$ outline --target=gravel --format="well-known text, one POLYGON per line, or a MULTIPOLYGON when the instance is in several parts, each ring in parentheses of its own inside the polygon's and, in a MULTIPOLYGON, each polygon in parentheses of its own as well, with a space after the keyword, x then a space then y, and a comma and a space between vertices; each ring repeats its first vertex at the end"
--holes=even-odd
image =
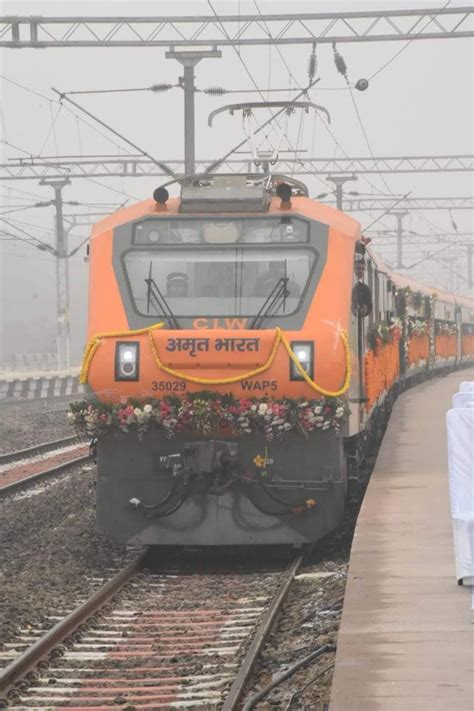
MULTIPOLYGON (((103 576, 107 568, 119 568, 129 559, 131 553, 96 529, 94 467, 88 465, 75 468, 70 475, 38 488, 38 495, 13 494, 0 502, 0 546, 3 554, 0 569, 1 596, 0 601, 0 644, 13 640, 21 628, 44 624, 47 616, 69 610, 91 590, 91 578, 103 576)), ((294 582, 275 626, 260 656, 258 667, 249 682, 244 698, 248 699, 275 676, 322 645, 336 646, 352 539, 358 512, 372 467, 369 461, 360 483, 353 492, 344 525, 337 533, 320 542, 306 559, 300 578, 294 582)), ((300 670, 268 694, 255 708, 264 711, 279 709, 294 711, 326 711, 329 700, 335 652, 329 652, 300 670)), ((28 403, 8 406, 7 415, 0 423, 1 448, 5 451, 71 434, 64 413, 25 407, 28 403)))
POLYGON ((66 413, 68 403, 62 400, 58 402, 48 401, 27 401, 4 405, 0 405, 0 450, 1 454, 69 436, 74 434, 73 428, 68 423, 66 413))
POLYGON ((125 547, 113 542, 103 533, 96 530, 95 515, 95 488, 93 478, 94 468, 90 464, 72 469, 70 475, 62 476, 22 493, 9 495, 0 502, 0 547, 2 551, 0 566, 0 585, 2 592, 0 599, 0 645, 13 639, 21 627, 42 623, 47 615, 58 614, 58 610, 69 610, 77 604, 77 597, 89 593, 92 577, 107 575, 106 569, 122 566, 128 557, 125 547))
POLYGON ((253 707, 256 711, 326 711, 329 703, 338 632, 342 610, 352 539, 358 514, 373 465, 372 460, 367 463, 358 485, 352 491, 344 524, 338 532, 319 542, 307 557, 305 563, 291 587, 277 620, 260 656, 257 667, 246 688, 243 699, 247 700, 272 681, 279 674, 323 645, 330 645, 334 650, 309 663, 277 686, 253 707))

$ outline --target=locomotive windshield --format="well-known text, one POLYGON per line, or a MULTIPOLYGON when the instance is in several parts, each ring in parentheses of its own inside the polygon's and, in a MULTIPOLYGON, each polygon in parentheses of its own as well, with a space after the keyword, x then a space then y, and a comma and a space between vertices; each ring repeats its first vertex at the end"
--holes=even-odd
MULTIPOLYGON (((134 248, 126 253, 123 259, 130 290, 137 311, 144 316, 162 315, 156 294, 164 296, 174 316, 191 317, 200 314, 215 316, 256 316, 260 312, 265 301, 282 282, 286 285, 284 296, 275 315, 292 314, 298 309, 304 291, 318 258, 318 253, 312 248, 302 246, 266 247, 241 243, 229 244, 225 246, 178 246, 164 245, 161 249, 134 248)), ((228 241, 233 230, 228 229, 228 241)))

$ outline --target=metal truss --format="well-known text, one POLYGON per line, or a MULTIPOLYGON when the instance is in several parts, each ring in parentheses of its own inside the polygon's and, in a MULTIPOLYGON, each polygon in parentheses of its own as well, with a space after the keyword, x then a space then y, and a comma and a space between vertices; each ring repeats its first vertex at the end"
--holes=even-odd
MULTIPOLYGON (((407 198, 397 203, 396 210, 410 211, 417 210, 474 210, 474 197, 466 196, 464 197, 422 197, 418 198, 412 197, 407 198)), ((366 212, 389 211, 394 204, 395 198, 382 197, 382 198, 373 197, 360 199, 344 196, 344 203, 343 207, 345 212, 357 212, 361 211, 366 212)), ((335 205, 334 201, 329 202, 325 201, 328 204, 335 205)))
POLYGON ((474 7, 454 7, 401 10, 376 10, 357 12, 290 14, 255 14, 210 16, 84 17, 7 16, 0 18, 0 46, 17 48, 34 47, 134 47, 147 46, 176 47, 269 45, 386 41, 473 37, 471 18, 474 7))
MULTIPOLYGON (((354 173, 359 174, 429 173, 446 172, 466 172, 474 170, 474 155, 460 155, 380 157, 370 158, 312 158, 308 157, 288 158, 280 157, 277 162, 271 169, 283 174, 309 175, 318 174, 338 175, 354 173)), ((140 155, 119 157, 113 156, 97 156, 81 157, 77 156, 17 159, 5 164, 0 164, 0 180, 17 179, 40 179, 46 177, 66 177, 73 178, 136 177, 159 176, 165 174, 156 163, 140 155)), ((248 173, 255 169, 251 157, 246 158, 229 158, 219 166, 219 172, 228 173, 248 173)), ((175 174, 182 174, 184 170, 184 160, 162 160, 175 174)), ((196 172, 203 172, 212 161, 208 160, 196 160, 196 172)))

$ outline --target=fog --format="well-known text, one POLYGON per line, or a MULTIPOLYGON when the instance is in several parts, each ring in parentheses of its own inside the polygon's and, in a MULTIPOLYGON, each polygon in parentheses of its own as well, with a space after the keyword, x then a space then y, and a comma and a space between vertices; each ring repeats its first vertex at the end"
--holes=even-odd
MULTIPOLYGON (((353 92, 371 150, 375 156, 465 154, 473 153, 473 39, 442 39, 407 42, 341 43, 338 47, 346 62, 351 83, 374 75, 366 92, 353 92)), ((162 82, 176 84, 183 68, 176 61, 167 59, 162 48, 69 48, 1 50, 1 163, 23 156, 116 155, 135 151, 89 119, 85 123, 58 102, 51 86, 62 91, 146 87, 162 82)), ((54 352, 56 333, 55 257, 19 240, 34 238, 54 246, 54 207, 28 207, 36 202, 52 200, 53 190, 35 180, 2 180, 0 186, 1 207, 0 254, 1 264, 0 363, 7 363, 15 353, 54 352)), ((183 158, 183 92, 179 87, 163 93, 146 92, 84 95, 74 99, 156 158, 162 160, 183 158)), ((331 45, 325 43, 317 48, 319 84, 309 93, 311 100, 326 107, 331 116, 330 132, 309 113, 302 122, 298 113, 289 120, 288 141, 313 156, 371 156, 345 82, 335 69, 331 45)), ((441 253, 437 261, 427 260, 405 273, 426 283, 467 294, 467 242, 472 239, 472 213, 466 210, 411 212, 405 219, 404 228, 417 234, 405 236, 404 265, 409 266, 452 242, 452 247, 441 253), (447 232, 455 235, 433 246, 428 235, 447 232), (456 237, 456 231, 471 236, 456 237)), ((208 15, 212 12, 206 1, 185 2, 21 2, 1 2, 2 15, 208 15)), ((146 199, 165 178, 73 179, 63 192, 64 201, 79 201, 81 206, 64 206, 65 215, 82 213, 82 223, 99 218, 88 214, 116 209, 120 203, 146 199)), ((306 86, 310 45, 284 46, 280 50, 295 79, 292 79, 275 46, 241 48, 241 56, 264 95, 272 87, 292 90, 268 95, 271 99, 294 97, 294 88, 306 86)), ((412 196, 473 196, 472 172, 433 174, 360 175, 357 183, 348 183, 347 189, 370 195, 396 196, 411 192, 412 196)), ((258 99, 258 93, 237 93, 215 98, 199 92, 196 96, 196 158, 216 159, 244 138, 240 113, 218 115, 211 129, 206 125, 209 112, 224 104, 258 99)), ((196 84, 201 90, 213 86, 242 90, 255 89, 235 50, 223 47, 221 59, 203 59, 196 68, 196 84)), ((87 267, 84 246, 70 259, 72 352, 74 364, 79 362, 84 344, 87 302, 87 267)), ((444 0, 372 3, 361 0, 350 2, 257 2, 262 13, 344 11, 377 8, 443 7, 444 0)), ((254 2, 214 0, 213 6, 220 14, 257 13, 254 2)), ((312 196, 331 190, 325 174, 302 176, 312 196)), ((374 235, 374 243, 389 263, 394 264, 394 239, 374 235)), ((72 227, 68 247, 75 248, 88 236, 88 226, 72 227)), ((387 215, 378 220, 372 230, 394 230, 395 217, 387 215)), ((358 213, 354 214, 365 227, 382 213, 358 213)), ((260 121, 269 116, 262 110, 260 121)))

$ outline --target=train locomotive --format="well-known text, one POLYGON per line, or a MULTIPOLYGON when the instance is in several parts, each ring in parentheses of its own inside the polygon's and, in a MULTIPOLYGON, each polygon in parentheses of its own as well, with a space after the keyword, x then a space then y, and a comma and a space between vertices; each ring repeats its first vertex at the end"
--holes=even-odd
POLYGON ((180 197, 170 199, 166 186, 156 190, 153 198, 124 209, 94 225, 90 241, 88 344, 80 374, 88 399, 71 405, 71 423, 97 440, 97 517, 99 526, 119 541, 136 544, 195 545, 303 544, 316 541, 341 524, 347 491, 348 465, 385 398, 397 384, 442 369, 473 363, 474 355, 474 302, 418 286, 391 272, 368 247, 356 219, 308 197, 306 186, 291 178, 263 175, 200 175, 180 180, 180 197))

